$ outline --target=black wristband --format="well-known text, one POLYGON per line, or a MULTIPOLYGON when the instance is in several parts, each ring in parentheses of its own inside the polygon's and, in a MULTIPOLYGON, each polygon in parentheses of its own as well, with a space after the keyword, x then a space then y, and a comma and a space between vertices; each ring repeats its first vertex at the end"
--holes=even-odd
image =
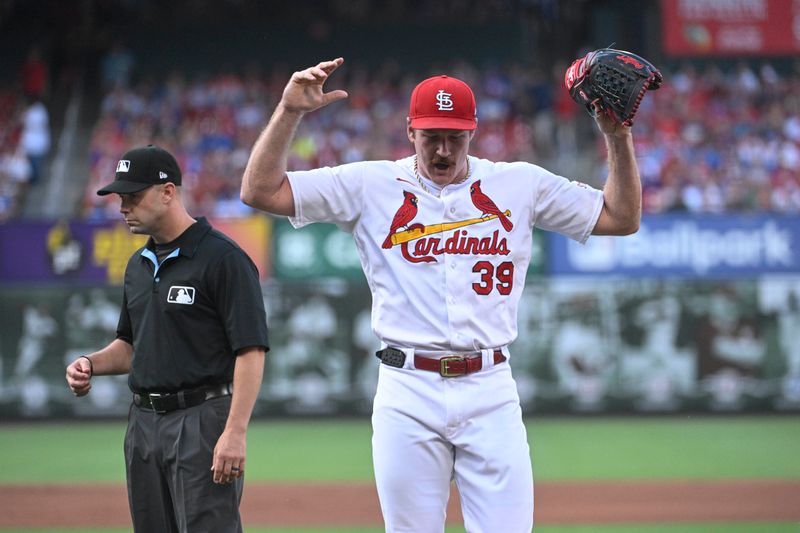
POLYGON ((90 368, 90 378, 93 377, 93 364, 91 359, 87 356, 81 356, 78 358, 85 358, 89 362, 90 368))

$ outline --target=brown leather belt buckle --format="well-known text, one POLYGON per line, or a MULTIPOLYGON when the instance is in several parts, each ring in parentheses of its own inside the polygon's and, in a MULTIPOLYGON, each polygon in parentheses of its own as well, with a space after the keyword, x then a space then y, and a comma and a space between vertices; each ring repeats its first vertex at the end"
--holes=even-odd
POLYGON ((467 359, 462 356, 454 356, 446 356, 439 359, 439 372, 442 377, 455 377, 463 375, 467 373, 467 359), (450 366, 455 363, 460 363, 460 368, 451 370, 450 366))

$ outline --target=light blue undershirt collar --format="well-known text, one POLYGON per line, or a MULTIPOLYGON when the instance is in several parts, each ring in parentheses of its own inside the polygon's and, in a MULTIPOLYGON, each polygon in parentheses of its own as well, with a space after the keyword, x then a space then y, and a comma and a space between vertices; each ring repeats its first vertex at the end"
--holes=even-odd
POLYGON ((145 248, 141 253, 142 256, 146 258, 152 262, 154 266, 154 270, 153 277, 155 278, 161 265, 163 265, 167 260, 178 256, 180 251, 180 246, 174 250, 159 264, 157 258, 156 254, 149 249, 150 248, 145 248))

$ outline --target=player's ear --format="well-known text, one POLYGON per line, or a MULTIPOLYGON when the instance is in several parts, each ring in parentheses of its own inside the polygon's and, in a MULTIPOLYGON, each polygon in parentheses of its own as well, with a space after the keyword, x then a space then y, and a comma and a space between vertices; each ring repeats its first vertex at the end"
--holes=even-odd
POLYGON ((414 142, 414 130, 411 126, 411 121, 409 117, 407 117, 407 136, 409 140, 413 145, 414 142))

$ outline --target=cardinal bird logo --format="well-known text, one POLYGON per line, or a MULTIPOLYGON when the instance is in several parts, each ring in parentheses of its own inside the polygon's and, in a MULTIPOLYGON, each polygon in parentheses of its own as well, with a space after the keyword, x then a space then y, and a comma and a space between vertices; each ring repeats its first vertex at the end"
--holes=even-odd
POLYGON ((382 245, 382 248, 389 249, 393 246, 392 237, 399 227, 407 227, 409 222, 414 219, 418 211, 417 205, 418 201, 417 196, 407 191, 403 191, 404 199, 403 203, 397 211, 392 221, 388 235, 382 245))
POLYGON ((474 205, 478 210, 482 211, 482 217, 492 215, 496 215, 500 221, 505 231, 509 232, 513 227, 513 225, 504 212, 499 209, 491 198, 481 191, 480 186, 481 180, 477 180, 471 185, 470 190, 471 198, 474 205))

